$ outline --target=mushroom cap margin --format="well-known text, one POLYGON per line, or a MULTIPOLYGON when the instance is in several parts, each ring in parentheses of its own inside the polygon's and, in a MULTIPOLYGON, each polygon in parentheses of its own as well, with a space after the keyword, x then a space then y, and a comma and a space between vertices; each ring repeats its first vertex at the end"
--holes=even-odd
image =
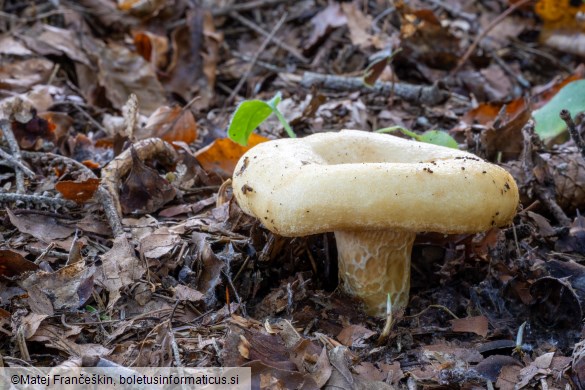
POLYGON ((336 133, 320 133, 300 139, 281 139, 260 144, 249 150, 239 161, 233 175, 234 196, 243 211, 260 219, 269 230, 284 236, 299 236, 341 230, 370 230, 393 229, 450 233, 471 233, 510 223, 515 214, 519 200, 518 189, 514 180, 507 171, 472 154, 458 150, 406 140, 393 136, 353 130, 346 130, 336 133))

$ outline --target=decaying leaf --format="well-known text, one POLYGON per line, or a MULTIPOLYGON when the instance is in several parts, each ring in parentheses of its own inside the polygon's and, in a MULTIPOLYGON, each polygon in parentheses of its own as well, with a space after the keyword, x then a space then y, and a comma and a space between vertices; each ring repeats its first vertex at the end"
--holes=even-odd
POLYGON ((95 272, 95 266, 88 266, 83 262, 76 262, 76 263, 66 266, 55 272, 38 271, 27 278, 20 283, 23 288, 27 289, 32 300, 43 300, 48 298, 52 303, 54 310, 73 310, 78 308, 85 303, 90 296, 93 290, 93 276, 95 272), (44 297, 38 295, 46 295, 44 297))
POLYGON ((120 297, 120 289, 127 286, 136 281, 144 274, 145 269, 141 263, 134 255, 134 250, 129 244, 126 238, 121 236, 116 238, 111 249, 102 256, 102 265, 96 270, 95 277, 96 282, 108 290, 109 294, 109 298, 108 307, 113 307, 120 297))
POLYGON ((27 272, 32 272, 38 270, 38 265, 26 259, 21 255, 13 251, 7 250, 0 250, 0 277, 12 278, 20 276, 27 272))
POLYGON ((175 198, 175 191, 172 185, 155 171, 144 164, 140 159, 134 148, 131 149, 132 159, 132 166, 127 178, 121 187, 120 192, 120 202, 123 212, 127 214, 144 214, 154 212, 170 201, 175 198))
POLYGON ((139 103, 140 112, 149 115, 166 102, 165 92, 155 73, 154 68, 139 55, 118 44, 112 43, 102 48, 99 58, 99 67, 98 78, 101 84, 105 89, 106 96, 116 108, 121 109, 127 101, 130 94, 133 93, 137 95, 139 103))
POLYGON ((486 338, 488 331, 488 319, 484 316, 476 316, 474 317, 469 317, 461 319, 450 320, 453 332, 471 332, 486 338))
POLYGON ((145 126, 137 130, 135 134, 137 140, 153 137, 158 137, 172 144, 173 142, 178 141, 190 144, 197 138, 197 125, 194 116, 190 110, 179 107, 173 107, 161 106, 150 116, 145 126))

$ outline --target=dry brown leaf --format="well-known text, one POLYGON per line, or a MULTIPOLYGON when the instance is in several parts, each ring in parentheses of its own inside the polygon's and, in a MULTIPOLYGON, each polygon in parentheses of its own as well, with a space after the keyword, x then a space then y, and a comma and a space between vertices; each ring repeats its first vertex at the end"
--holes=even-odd
POLYGON ((401 17, 402 22, 400 30, 401 36, 401 46, 403 49, 399 56, 408 56, 410 60, 422 62, 432 68, 447 70, 451 69, 455 67, 459 58, 459 39, 455 36, 447 29, 430 9, 411 10, 401 2, 397 7, 401 17))
POLYGON ((179 27, 173 31, 171 35, 173 51, 173 56, 165 74, 161 79, 167 91, 181 96, 185 101, 189 101, 195 96, 200 97, 192 105, 197 109, 208 108, 214 96, 216 65, 219 60, 219 51, 223 38, 222 33, 216 33, 211 13, 200 8, 196 8, 188 12, 186 25, 179 27))
POLYGON ((137 53, 141 55, 144 59, 152 64, 156 69, 161 70, 165 68, 168 62, 169 42, 167 37, 165 36, 158 35, 148 31, 138 31, 133 34, 134 43, 137 53))
POLYGON ((347 18, 345 14, 341 9, 340 3, 336 2, 329 2, 326 8, 317 13, 310 21, 313 26, 313 30, 305 46, 306 51, 311 51, 318 43, 322 42, 333 29, 343 26, 347 23, 347 18))
POLYGON ((55 189, 61 193, 65 199, 72 200, 79 204, 85 203, 92 198, 100 183, 100 179, 94 178, 90 178, 83 181, 78 181, 64 180, 55 184, 55 189))
POLYGON ((154 67, 136 53, 132 52, 123 46, 114 43, 110 43, 102 48, 99 54, 99 68, 98 77, 100 84, 104 87, 106 95, 114 107, 121 110, 128 100, 131 93, 135 94, 138 98, 140 113, 148 115, 166 103, 165 91, 158 79, 154 67))
POLYGON ((47 50, 53 50, 50 54, 59 55, 64 55, 72 60, 91 66, 91 62, 88 58, 86 54, 79 45, 80 40, 79 40, 74 31, 60 28, 51 25, 43 24, 39 30, 38 35, 26 38, 27 44, 32 43, 32 40, 37 41, 32 49, 43 55, 48 55, 47 50))
POLYGON ((190 110, 179 107, 173 107, 161 106, 150 116, 145 126, 135 132, 136 139, 139 140, 152 137, 157 137, 162 139, 171 144, 176 141, 182 142, 189 144, 195 141, 197 137, 197 125, 194 116, 190 110))
POLYGON ((249 139, 247 146, 242 146, 234 142, 227 138, 219 139, 215 140, 209 145, 199 150, 195 155, 200 164, 207 172, 216 174, 224 178, 231 177, 234 169, 239 159, 247 150, 260 143, 268 141, 265 137, 252 133, 249 139))
POLYGON ((32 336, 27 339, 30 341, 42 342, 46 347, 53 348, 63 352, 68 356, 103 356, 109 353, 109 349, 99 344, 87 343, 76 343, 77 336, 82 332, 82 327, 69 325, 65 328, 61 325, 48 324, 47 322, 43 322, 32 336))
POLYGON ((460 319, 454 319, 450 321, 454 332, 471 332, 486 338, 488 331, 488 319, 484 316, 475 316, 473 317, 468 317, 460 319))
POLYGON ((48 79, 54 67, 54 63, 43 58, 30 58, 26 59, 19 59, 8 61, 0 61, 0 88, 16 92, 24 92, 29 89, 38 84, 44 84, 48 79))
POLYGON ((39 299, 44 299, 41 294, 45 296, 51 300, 54 310, 73 310, 78 308, 86 302, 91 296, 93 289, 93 276, 95 272, 95 266, 88 266, 83 262, 76 262, 76 263, 66 266, 55 272, 38 271, 19 283, 22 287, 28 291, 31 300, 39 299))
POLYGON ((349 347, 363 348, 367 345, 366 340, 377 333, 360 325, 348 325, 337 335, 337 339, 343 344, 349 347))
POLYGON ((62 225, 55 219, 51 217, 40 215, 27 215, 26 217, 16 216, 10 209, 5 209, 11 222, 20 232, 29 234, 41 241, 48 243, 53 240, 62 239, 70 236, 74 233, 75 229, 62 225))
POLYGON ((38 270, 38 265, 26 259, 21 255, 13 251, 9 250, 0 250, 0 277, 14 278, 15 277, 20 276, 26 272, 30 272, 38 270))
POLYGON ((166 228, 160 228, 152 234, 144 236, 141 240, 139 245, 140 251, 146 258, 153 259, 160 259, 172 252, 175 247, 181 243, 181 237, 177 234, 171 233, 170 234, 166 228))
POLYGON ((102 263, 95 275, 96 283, 100 284, 109 291, 109 297, 108 308, 112 308, 117 301, 121 296, 119 290, 140 279, 144 273, 145 269, 139 260, 135 257, 133 248, 130 245, 125 237, 121 236, 115 238, 112 248, 101 257, 102 263))
POLYGON ((132 160, 132 164, 130 172, 120 189, 120 203, 122 210, 125 214, 142 214, 151 213, 157 210, 170 201, 175 197, 176 193, 172 185, 155 171, 144 164, 140 159, 133 146, 131 149, 132 160))
POLYGON ((174 298, 178 300, 193 302, 199 302, 204 299, 204 295, 200 292, 196 290, 186 286, 182 285, 177 285, 174 290, 174 298))
POLYGON ((374 36, 369 33, 373 23, 370 15, 366 15, 359 10, 354 2, 345 2, 340 4, 345 15, 350 34, 350 39, 354 45, 364 48, 373 44, 374 40, 374 36))
POLYGON ((502 110, 503 104, 495 103, 485 103, 470 111, 464 116, 464 120, 468 123, 479 123, 487 126, 487 129, 481 133, 482 140, 481 144, 484 149, 488 159, 493 160, 501 153, 501 160, 505 161, 516 158, 520 155, 523 145, 523 139, 521 131, 523 127, 530 118, 532 113, 531 104, 528 99, 520 98, 507 104, 499 119, 497 114, 502 110), (496 119, 500 120, 495 124, 496 119))

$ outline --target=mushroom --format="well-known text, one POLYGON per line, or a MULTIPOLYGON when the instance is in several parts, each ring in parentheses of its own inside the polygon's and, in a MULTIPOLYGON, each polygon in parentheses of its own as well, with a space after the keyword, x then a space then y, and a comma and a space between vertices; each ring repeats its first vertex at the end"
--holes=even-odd
POLYGON ((244 212, 259 219, 267 229, 282 236, 293 237, 334 231, 338 250, 339 276, 344 291, 363 300, 368 314, 383 316, 386 312, 387 298, 389 293, 393 311, 407 306, 410 284, 410 261, 412 246, 417 232, 426 231, 449 233, 473 233, 508 224, 513 220, 519 200, 517 185, 508 172, 467 152, 382 134, 353 130, 344 130, 339 132, 318 133, 304 138, 274 140, 257 145, 244 154, 236 166, 232 184, 235 199, 244 212))

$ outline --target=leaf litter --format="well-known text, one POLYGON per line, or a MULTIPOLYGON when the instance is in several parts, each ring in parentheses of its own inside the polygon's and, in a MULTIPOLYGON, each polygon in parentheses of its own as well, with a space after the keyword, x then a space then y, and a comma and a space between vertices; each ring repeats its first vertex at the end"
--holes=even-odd
POLYGON ((584 318, 585 312, 585 252, 584 243, 585 165, 579 145, 569 136, 556 111, 567 108, 582 134, 584 119, 562 94, 582 82, 582 4, 520 1, 470 2, 452 0, 399 2, 206 2, 192 8, 187 1, 119 2, 84 0, 75 5, 38 0, 33 2, 5 1, 0 22, 0 116, 2 128, 0 171, 0 329, 0 362, 4 365, 91 365, 100 360, 131 366, 251 366, 255 388, 342 388, 487 387, 489 382, 500 388, 585 386, 584 318), (449 132, 461 147, 508 168, 520 186, 522 207, 512 226, 474 235, 418 235, 413 252, 412 298, 404 314, 397 314, 386 338, 380 338, 385 322, 365 315, 359 303, 337 291, 337 257, 333 234, 288 238, 273 235, 240 210, 232 198, 229 179, 241 154, 257 143, 287 135, 277 121, 261 124, 245 149, 225 137, 234 106, 253 99, 265 101, 282 92, 281 110, 299 136, 349 127, 369 131, 397 126, 421 134, 434 129, 449 132))

